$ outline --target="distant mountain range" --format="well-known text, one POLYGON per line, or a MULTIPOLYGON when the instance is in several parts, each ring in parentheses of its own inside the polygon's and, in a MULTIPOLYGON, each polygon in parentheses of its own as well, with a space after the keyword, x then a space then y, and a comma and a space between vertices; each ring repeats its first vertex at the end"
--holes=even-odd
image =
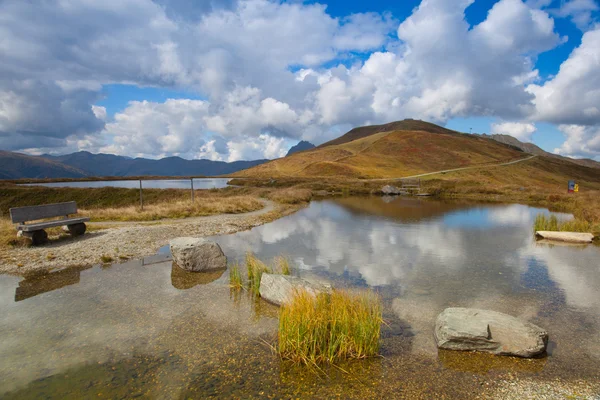
POLYGON ((44 155, 40 156, 31 156, 12 152, 0 151, 0 179, 41 178, 72 178, 95 177, 160 176, 214 176, 232 173, 258 165, 269 160, 239 161, 229 163, 220 161, 202 160, 188 160, 177 157, 169 157, 158 160, 139 158, 134 159, 127 157, 108 154, 93 154, 85 151, 59 156, 44 155))
POLYGON ((291 148, 290 149, 286 155, 286 157, 298 152, 312 149, 316 147, 315 145, 307 141, 300 141, 299 143, 291 148))

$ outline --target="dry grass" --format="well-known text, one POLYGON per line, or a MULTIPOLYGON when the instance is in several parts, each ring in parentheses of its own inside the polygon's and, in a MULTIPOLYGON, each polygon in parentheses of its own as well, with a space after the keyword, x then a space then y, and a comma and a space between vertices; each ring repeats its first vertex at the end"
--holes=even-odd
POLYGON ((243 288, 243 281, 238 262, 236 263, 231 267, 230 271, 229 280, 229 286, 233 289, 239 290, 243 288))
POLYGON ((295 204, 308 203, 312 198, 312 192, 310 189, 296 188, 286 188, 284 189, 276 190, 271 192, 267 194, 267 198, 276 202, 284 204, 295 204))
POLYGON ((592 223, 582 220, 577 219, 566 221, 559 221, 555 215, 548 216, 544 214, 538 214, 534 222, 534 231, 553 231, 576 232, 591 232, 592 228, 592 223))
POLYGON ((133 206, 113 208, 93 209, 88 210, 82 209, 79 211, 82 215, 86 215, 91 217, 93 221, 149 221, 167 218, 182 218, 220 214, 230 213, 231 214, 242 213, 259 210, 263 207, 263 203, 255 197, 247 196, 233 196, 231 197, 205 197, 200 199, 196 199, 193 205, 190 200, 184 201, 178 201, 147 205, 142 209, 138 206, 133 206))
POLYGON ((320 363, 334 363, 341 360, 352 359, 360 359, 377 355, 379 351, 380 330, 382 322, 382 307, 380 298, 372 292, 363 292, 355 294, 341 291, 334 291, 330 294, 320 294, 316 298, 305 291, 298 291, 290 303, 281 307, 279 319, 278 340, 279 338, 278 350, 281 357, 299 363, 310 365, 316 365, 320 363))

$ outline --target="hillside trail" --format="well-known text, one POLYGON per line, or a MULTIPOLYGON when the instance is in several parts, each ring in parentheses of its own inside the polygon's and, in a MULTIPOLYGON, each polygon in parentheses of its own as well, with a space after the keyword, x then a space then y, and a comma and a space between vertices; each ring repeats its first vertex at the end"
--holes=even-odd
POLYGON ((443 170, 431 172, 408 176, 403 177, 391 178, 387 178, 367 179, 365 180, 372 181, 399 181, 405 179, 410 179, 433 175, 466 170, 482 168, 491 168, 511 165, 527 161, 537 157, 536 155, 531 155, 527 157, 522 159, 506 162, 494 164, 478 165, 471 166, 452 169, 443 170))

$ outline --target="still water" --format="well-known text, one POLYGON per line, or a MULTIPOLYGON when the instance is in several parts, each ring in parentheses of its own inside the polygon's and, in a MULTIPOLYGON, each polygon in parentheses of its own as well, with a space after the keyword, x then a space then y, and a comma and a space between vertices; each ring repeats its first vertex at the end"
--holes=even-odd
MULTIPOLYGON (((93 181, 63 182, 36 183, 30 184, 22 184, 29 186, 64 187, 85 188, 113 187, 126 188, 139 188, 139 180, 116 180, 114 181, 93 181)), ((189 179, 167 179, 163 180, 142 180, 142 184, 143 188, 154 189, 191 189, 191 184, 189 179)), ((194 189, 201 189, 222 188, 227 187, 228 178, 193 178, 194 189)))
POLYGON ((381 358, 350 363, 318 374, 279 360, 270 347, 276 343, 277 307, 228 289, 228 271, 192 274, 171 265, 166 254, 112 266, 56 272, 44 278, 0 277, 0 398, 132 398, 196 398, 219 397, 250 398, 421 398, 493 396, 498 379, 519 378, 600 381, 600 248, 596 246, 561 246, 535 242, 531 230, 536 213, 548 211, 520 205, 482 205, 410 199, 348 198, 331 201, 318 201, 295 214, 245 232, 215 238, 231 261, 242 260, 247 250, 266 260, 283 253, 291 259, 298 275, 344 287, 372 288, 382 295, 387 325, 382 332, 381 358), (432 331, 437 314, 449 306, 487 308, 516 315, 548 329, 550 336, 548 356, 529 360, 436 350, 432 331))

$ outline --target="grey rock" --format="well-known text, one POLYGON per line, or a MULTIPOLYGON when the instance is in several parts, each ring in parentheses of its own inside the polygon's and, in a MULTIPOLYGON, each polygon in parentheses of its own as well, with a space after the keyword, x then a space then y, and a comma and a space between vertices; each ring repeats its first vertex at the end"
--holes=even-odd
POLYGON ((182 237, 170 240, 170 249, 173 260, 176 265, 185 270, 195 272, 219 269, 223 269, 227 267, 227 259, 219 245, 217 243, 201 238, 182 237))
POLYGON ((595 236, 591 233, 570 232, 548 231, 536 231, 536 236, 548 240, 565 242, 574 243, 591 243, 595 236))
POLYGON ((301 278, 287 275, 271 274, 263 273, 261 279, 259 293, 262 298, 276 305, 281 305, 290 301, 296 290, 303 289, 315 297, 320 293, 325 293, 330 292, 331 288, 328 286, 314 282, 310 282, 301 278))
POLYGON ((386 195, 397 195, 402 194, 402 191, 398 188, 394 186, 388 185, 382 187, 381 192, 386 195))
POLYGON ((498 355, 510 355, 522 357, 532 357, 545 351, 548 339, 548 335, 545 330, 535 325, 518 319, 509 315, 494 311, 465 308, 447 308, 437 318, 435 326, 435 337, 438 348, 451 350, 474 351, 483 351, 498 355))

